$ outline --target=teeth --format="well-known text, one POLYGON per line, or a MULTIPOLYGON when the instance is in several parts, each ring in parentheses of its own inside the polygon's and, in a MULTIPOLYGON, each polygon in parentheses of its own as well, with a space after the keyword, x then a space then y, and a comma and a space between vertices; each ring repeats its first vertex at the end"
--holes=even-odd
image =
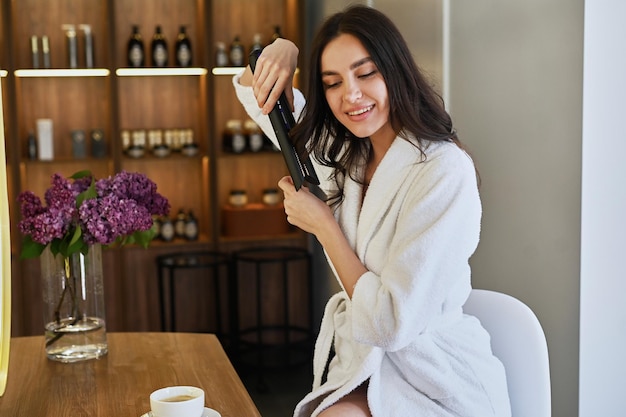
POLYGON ((374 106, 369 106, 367 107, 356 111, 350 112, 348 112, 349 117, 350 116, 354 116, 359 115, 371 110, 373 107, 374 106))

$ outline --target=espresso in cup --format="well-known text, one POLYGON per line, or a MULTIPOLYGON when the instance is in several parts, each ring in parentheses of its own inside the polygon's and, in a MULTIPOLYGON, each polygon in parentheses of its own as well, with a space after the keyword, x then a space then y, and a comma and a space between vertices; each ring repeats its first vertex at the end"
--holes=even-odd
POLYGON ((202 417, 204 410, 204 391, 200 388, 189 386, 174 386, 162 388, 153 392, 150 396, 150 400, 151 412, 153 417, 202 417))
POLYGON ((195 396, 185 394, 183 395, 179 395, 161 400, 161 401, 168 402, 175 402, 188 401, 196 397, 193 397, 195 396))

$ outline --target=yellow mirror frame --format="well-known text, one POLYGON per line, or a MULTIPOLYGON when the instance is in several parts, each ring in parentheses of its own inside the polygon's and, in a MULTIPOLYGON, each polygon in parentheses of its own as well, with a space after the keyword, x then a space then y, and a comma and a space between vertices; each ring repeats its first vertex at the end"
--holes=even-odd
POLYGON ((1 79, 0 81, 0 255, 1 259, 0 274, 0 397, 4 394, 7 385, 11 330, 11 254, 10 231, 10 223, 8 203, 8 188, 6 164, 5 143, 1 79))

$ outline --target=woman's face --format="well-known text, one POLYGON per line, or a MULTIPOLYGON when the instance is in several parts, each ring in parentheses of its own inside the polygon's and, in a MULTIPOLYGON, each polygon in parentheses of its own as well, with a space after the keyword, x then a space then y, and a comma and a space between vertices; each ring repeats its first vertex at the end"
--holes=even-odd
POLYGON ((321 55, 321 77, 325 90, 325 96, 331 110, 338 121, 342 124, 356 136, 361 138, 370 137, 372 141, 384 140, 389 141, 396 137, 389 121, 389 104, 387 86, 377 67, 360 41, 352 35, 342 34, 327 44, 321 55))

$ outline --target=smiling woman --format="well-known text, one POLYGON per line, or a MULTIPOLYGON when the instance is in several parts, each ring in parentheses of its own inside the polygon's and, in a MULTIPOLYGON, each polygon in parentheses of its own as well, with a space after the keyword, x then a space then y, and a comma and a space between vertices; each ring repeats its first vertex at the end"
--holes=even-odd
POLYGON ((342 290, 328 300, 315 349, 313 390, 297 405, 294 416, 403 416, 407 415, 452 416, 511 416, 503 364, 491 353, 489 336, 477 319, 463 314, 462 307, 471 291, 469 260, 479 241, 481 210, 475 167, 458 138, 441 99, 418 69, 401 34, 386 16, 370 7, 355 6, 332 16, 322 25, 313 42, 309 83, 305 96, 291 87, 299 49, 289 40, 279 39, 261 51, 253 76, 249 70, 232 78, 239 100, 271 139, 275 138, 266 116, 283 90, 292 100, 298 122, 289 135, 311 155, 327 201, 318 200, 305 186, 296 191, 291 177, 283 177, 278 183, 283 192, 285 212, 290 223, 315 236, 322 245, 342 290))

